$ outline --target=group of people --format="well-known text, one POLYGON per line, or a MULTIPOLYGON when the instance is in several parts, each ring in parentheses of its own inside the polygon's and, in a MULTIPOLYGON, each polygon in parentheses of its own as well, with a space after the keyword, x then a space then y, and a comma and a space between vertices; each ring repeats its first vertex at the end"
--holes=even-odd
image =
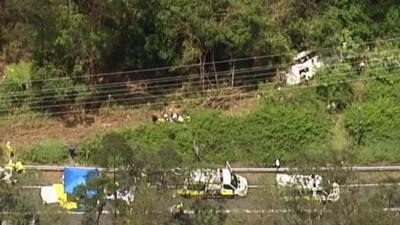
POLYGON ((184 210, 183 203, 181 202, 179 203, 174 205, 170 208, 170 212, 173 218, 180 218, 183 214, 184 216, 185 211, 184 210))
POLYGON ((0 168, 0 176, 1 180, 6 182, 7 183, 16 183, 17 181, 15 177, 15 174, 21 173, 25 173, 25 168, 22 163, 21 161, 14 162, 15 150, 16 149, 11 146, 11 141, 7 141, 6 144, 3 149, 3 153, 5 153, 6 159, 8 162, 5 166, 1 167, 0 168))
POLYGON ((155 123, 174 122, 177 123, 189 122, 191 118, 189 117, 191 116, 185 116, 181 114, 177 113, 172 113, 166 112, 164 113, 163 114, 161 118, 160 118, 156 115, 153 114, 152 117, 152 121, 155 123))

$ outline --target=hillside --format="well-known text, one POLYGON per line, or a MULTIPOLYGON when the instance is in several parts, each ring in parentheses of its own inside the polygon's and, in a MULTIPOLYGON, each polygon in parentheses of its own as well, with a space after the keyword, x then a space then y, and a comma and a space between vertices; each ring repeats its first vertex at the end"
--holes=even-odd
POLYGON ((352 165, 395 165, 400 163, 400 8, 398 0, 93 0, 0 0, 0 162, 0 224, 93 224, 138 225, 256 225, 263 224, 286 225, 334 224, 351 225, 397 225, 400 203, 398 171, 354 173, 352 165), (18 160, 26 164, 79 166, 66 173, 24 170, 18 160), (232 171, 227 160, 235 167, 278 167, 270 174, 251 174, 232 171), (99 174, 91 167, 106 167, 114 170, 99 174), (279 166, 301 168, 284 174, 279 166), (333 169, 319 171, 322 165, 333 169))

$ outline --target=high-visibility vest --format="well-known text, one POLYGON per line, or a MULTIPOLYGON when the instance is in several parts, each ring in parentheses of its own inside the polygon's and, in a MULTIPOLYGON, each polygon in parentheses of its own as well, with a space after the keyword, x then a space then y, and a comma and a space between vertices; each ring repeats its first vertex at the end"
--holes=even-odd
POLYGON ((21 162, 19 161, 17 162, 16 162, 14 166, 15 170, 18 174, 20 172, 24 173, 25 172, 25 168, 21 162))
POLYGON ((14 147, 13 149, 10 144, 6 144, 6 149, 8 154, 11 155, 15 153, 14 147))

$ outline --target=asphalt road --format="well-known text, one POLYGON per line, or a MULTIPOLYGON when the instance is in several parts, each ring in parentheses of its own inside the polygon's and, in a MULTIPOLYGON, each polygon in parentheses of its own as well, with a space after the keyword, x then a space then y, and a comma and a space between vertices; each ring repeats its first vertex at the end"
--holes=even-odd
MULTIPOLYGON (((249 179, 249 184, 259 186, 256 188, 250 188, 247 196, 243 198, 203 200, 208 201, 212 204, 219 206, 221 210, 228 210, 234 213, 249 213, 274 210, 272 212, 281 213, 282 199, 275 187, 275 175, 270 173, 239 173, 249 179)), ((342 198, 338 201, 352 201, 353 198, 347 199, 346 196, 352 196, 363 201, 366 201, 376 194, 384 188, 378 185, 379 182, 388 182, 386 181, 398 182, 400 175, 398 172, 389 171, 376 173, 368 172, 357 173, 353 172, 344 174, 347 178, 344 180, 353 184, 342 185, 341 192, 342 198), (356 183, 365 183, 368 182, 368 184, 357 186, 356 183)), ((33 186, 50 185, 54 183, 61 183, 62 176, 62 172, 58 171, 47 172, 35 171, 30 171, 20 177, 18 186, 33 186)), ((68 214, 65 219, 65 224, 79 224, 84 215, 76 214, 68 214)), ((25 189, 21 191, 28 193, 31 197, 34 196, 34 201, 41 204, 39 188, 34 189, 25 189)), ((171 201, 171 205, 175 204, 179 202, 183 202, 185 206, 189 207, 197 200, 177 197, 171 201)), ((112 215, 103 215, 102 224, 111 224, 112 215)), ((339 178, 343 175, 334 174, 330 174, 323 172, 320 175, 339 178)), ((400 193, 400 185, 391 186, 398 193, 400 193)), ((390 207, 400 207, 400 206, 387 206, 390 207)), ((171 196, 174 190, 171 190, 171 196)), ((336 203, 328 203, 331 204, 338 204, 336 203)))

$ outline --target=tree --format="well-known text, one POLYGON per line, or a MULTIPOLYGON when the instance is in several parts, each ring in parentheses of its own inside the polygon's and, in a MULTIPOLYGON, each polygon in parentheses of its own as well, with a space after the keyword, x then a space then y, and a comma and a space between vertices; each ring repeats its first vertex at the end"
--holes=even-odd
MULTIPOLYGON (((111 186, 115 189, 114 187, 115 182, 113 182, 109 178, 105 176, 100 177, 91 181, 84 186, 82 185, 78 187, 74 194, 75 199, 78 199, 79 207, 85 211, 85 216, 82 222, 85 225, 99 225, 104 208, 105 208, 106 202, 105 190, 111 186)), ((115 207, 115 214, 117 209, 115 207)))
MULTIPOLYGON (((135 153, 131 147, 126 143, 123 137, 119 134, 115 132, 110 133, 105 135, 102 139, 102 144, 101 148, 92 155, 93 156, 92 160, 98 165, 104 167, 108 167, 112 166, 113 170, 113 176, 111 186, 109 183, 108 185, 114 193, 114 220, 117 216, 117 210, 118 206, 117 201, 117 191, 118 187, 117 176, 116 174, 118 169, 125 168, 129 165, 135 165, 135 153)), ((136 185, 133 183, 129 183, 129 185, 136 185)), ((131 178, 130 180, 135 180, 131 178)))

